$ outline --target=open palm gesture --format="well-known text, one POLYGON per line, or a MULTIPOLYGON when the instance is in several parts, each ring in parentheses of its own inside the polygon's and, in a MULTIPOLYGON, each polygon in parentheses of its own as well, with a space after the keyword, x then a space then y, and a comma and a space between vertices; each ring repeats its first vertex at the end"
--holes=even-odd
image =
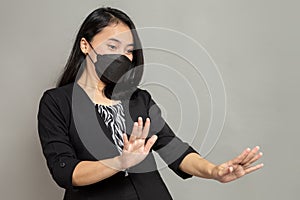
POLYGON ((213 170, 213 175, 215 179, 223 183, 226 183, 237 179, 245 175, 255 171, 263 167, 263 164, 253 165, 255 166, 251 165, 256 161, 263 155, 260 151, 259 153, 259 147, 257 146, 251 150, 250 148, 247 149, 238 156, 235 158, 218 166, 216 166, 213 170))
POLYGON ((150 120, 148 117, 146 120, 144 128, 143 125, 143 121, 141 117, 139 117, 137 122, 134 123, 133 129, 131 134, 129 140, 126 134, 123 134, 124 146, 122 154, 120 158, 121 159, 122 169, 126 169, 135 165, 139 163, 145 159, 149 152, 151 148, 157 139, 157 135, 154 135, 146 141, 147 136, 148 136, 150 125, 150 120))

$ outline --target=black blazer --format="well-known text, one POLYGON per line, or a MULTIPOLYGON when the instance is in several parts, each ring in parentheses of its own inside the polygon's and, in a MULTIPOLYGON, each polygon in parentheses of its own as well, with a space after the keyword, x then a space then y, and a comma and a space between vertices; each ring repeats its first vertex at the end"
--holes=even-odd
POLYGON ((122 104, 124 108, 127 134, 131 134, 133 123, 140 115, 145 120, 148 116, 151 120, 149 136, 156 134, 158 138, 146 159, 136 166, 129 169, 129 175, 125 177, 125 172, 119 172, 111 177, 94 184, 86 186, 72 186, 72 174, 75 167, 80 161, 87 160, 94 161, 113 157, 119 154, 111 138, 111 132, 105 125, 103 120, 97 111, 97 107, 93 103, 83 89, 76 83, 72 83, 67 85, 45 91, 40 100, 38 115, 38 131, 43 152, 46 159, 49 170, 53 178, 58 185, 66 189, 64 199, 70 199, 74 200, 79 199, 107 199, 111 200, 118 199, 125 199, 124 194, 130 188, 134 188, 140 200, 151 200, 155 199, 164 200, 172 199, 157 169, 152 150, 155 150, 175 173, 184 179, 192 176, 180 170, 179 166, 184 157, 188 154, 196 151, 187 144, 178 139, 171 129, 161 116, 160 110, 149 94, 146 90, 138 89, 134 92, 130 100, 123 100, 122 104))

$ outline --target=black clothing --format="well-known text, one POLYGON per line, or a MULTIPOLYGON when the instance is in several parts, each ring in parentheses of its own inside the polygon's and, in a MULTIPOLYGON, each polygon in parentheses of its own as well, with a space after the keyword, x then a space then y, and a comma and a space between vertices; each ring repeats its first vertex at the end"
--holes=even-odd
MULTIPOLYGON (((72 174, 75 167, 79 162, 84 160, 95 161, 114 157, 120 155, 111 137, 111 131, 106 127, 95 106, 82 88, 77 83, 73 83, 57 88, 55 88, 45 91, 40 101, 38 115, 38 131, 44 155, 47 161, 47 165, 53 178, 58 185, 66 189, 64 199, 67 200, 86 200, 103 199, 111 200, 130 199, 130 196, 135 190, 139 200, 167 200, 172 199, 156 167, 154 156, 150 152, 144 161, 129 169, 129 175, 125 177, 125 172, 119 172, 112 176, 97 183, 86 186, 72 186, 72 174), (94 120, 88 115, 92 113, 96 116, 96 120, 106 135, 93 135, 94 128, 82 129, 86 123, 94 120), (97 145, 96 151, 88 146, 84 138, 80 136, 83 130, 88 130, 83 134, 90 134, 92 138, 90 142, 97 145), (79 95, 81 99, 78 103, 76 100, 79 95), (101 141, 94 139, 101 136, 101 141), (76 99, 72 94, 76 91, 76 99), (85 112, 88 108, 93 112, 85 112), (85 108, 77 108, 81 106, 85 108)), ((126 128, 127 134, 131 133, 134 121, 140 116, 145 120, 148 116, 151 121, 149 136, 155 134, 159 137, 151 150, 155 150, 175 173, 184 179, 192 176, 180 170, 179 166, 184 157, 188 154, 196 151, 187 144, 178 139, 168 125, 161 116, 160 110, 147 91, 137 88, 127 106, 124 106, 126 128)))

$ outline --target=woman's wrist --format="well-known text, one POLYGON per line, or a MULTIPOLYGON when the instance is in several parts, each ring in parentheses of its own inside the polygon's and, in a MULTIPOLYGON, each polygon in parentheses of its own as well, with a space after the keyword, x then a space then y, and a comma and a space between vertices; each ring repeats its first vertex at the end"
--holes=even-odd
POLYGON ((121 156, 117 156, 115 157, 114 157, 110 159, 99 161, 101 163, 112 169, 119 171, 124 171, 126 168, 122 165, 124 165, 122 161, 121 156))
POLYGON ((211 170, 211 179, 217 180, 218 178, 218 176, 219 166, 214 166, 211 170))
POLYGON ((220 181, 220 174, 219 176, 220 171, 224 169, 224 167, 222 167, 219 165, 217 166, 215 166, 212 171, 212 179, 217 180, 215 181, 220 181))
POLYGON ((122 160, 121 156, 117 156, 113 158, 114 167, 119 171, 123 171, 127 168, 124 167, 124 162, 122 162, 122 160))

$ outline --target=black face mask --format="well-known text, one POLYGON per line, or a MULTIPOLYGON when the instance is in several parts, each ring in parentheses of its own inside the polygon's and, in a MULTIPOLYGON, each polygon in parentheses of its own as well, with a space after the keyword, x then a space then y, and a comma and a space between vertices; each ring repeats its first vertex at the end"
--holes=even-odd
MULTIPOLYGON (((119 54, 106 54, 102 55, 98 54, 97 53, 93 48, 92 46, 91 46, 93 50, 97 56, 97 61, 95 62, 92 61, 95 67, 96 72, 100 80, 107 84, 128 83, 130 83, 133 79, 134 73, 134 69, 133 71, 134 66, 132 62, 126 56, 119 54)), ((90 58, 92 60, 90 56, 88 55, 90 58)))

